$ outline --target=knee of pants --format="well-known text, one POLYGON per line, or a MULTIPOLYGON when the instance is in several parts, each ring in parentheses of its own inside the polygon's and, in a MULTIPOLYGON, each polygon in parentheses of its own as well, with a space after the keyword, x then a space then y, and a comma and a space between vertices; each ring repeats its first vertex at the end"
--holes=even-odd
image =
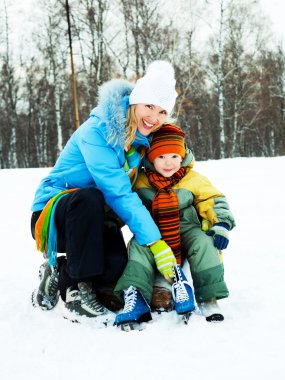
POLYGON ((72 194, 72 198, 74 199, 81 200, 85 200, 88 202, 95 202, 99 201, 100 202, 104 201, 104 198, 102 192, 97 188, 82 188, 80 189, 79 189, 72 194))
POLYGON ((71 209, 76 207, 76 208, 80 207, 84 209, 86 213, 86 211, 91 211, 93 215, 94 214, 94 210, 100 210, 98 209, 104 210, 104 202, 105 204, 104 198, 102 193, 99 189, 95 188, 84 188, 74 192, 71 196, 70 203, 70 207, 71 209))
POLYGON ((212 239, 204 239, 194 243, 191 247, 188 253, 187 257, 190 264, 191 272, 195 272, 205 270, 217 266, 221 265, 221 259, 218 253, 218 250, 214 247, 212 239))

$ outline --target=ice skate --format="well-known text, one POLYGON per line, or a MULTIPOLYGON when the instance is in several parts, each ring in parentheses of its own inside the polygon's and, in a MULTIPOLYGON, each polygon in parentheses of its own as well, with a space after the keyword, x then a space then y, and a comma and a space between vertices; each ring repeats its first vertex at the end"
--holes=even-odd
POLYGON ((93 319, 107 326, 111 321, 114 315, 114 314, 102 305, 98 300, 95 292, 93 291, 91 283, 87 282, 79 282, 77 288, 71 287, 67 289, 66 294, 66 298, 65 307, 67 311, 65 314, 65 318, 75 322, 81 323, 85 319, 93 319))
POLYGON ((195 304, 193 292, 191 287, 184 274, 180 265, 176 265, 173 267, 174 273, 174 282, 172 286, 172 293, 174 304, 175 309, 178 314, 183 316, 183 321, 187 324, 191 314, 195 309, 195 304))
POLYGON ((125 305, 123 311, 116 316, 115 320, 114 325, 121 326, 121 330, 128 331, 136 329, 140 329, 139 324, 143 322, 147 322, 152 319, 150 309, 150 307, 140 292, 134 287, 130 286, 127 290, 124 291, 124 297, 125 305))
POLYGON ((34 290, 32 294, 32 303, 34 307, 39 307, 44 310, 49 310, 53 309, 56 305, 58 301, 59 295, 59 289, 58 285, 59 281, 59 277, 58 268, 55 266, 50 266, 47 261, 40 265, 39 273, 40 283, 39 288, 34 290))
POLYGON ((220 322, 224 320, 224 317, 219 308, 216 298, 212 298, 204 302, 200 303, 199 304, 199 308, 201 312, 201 314, 205 317, 206 321, 211 322, 220 322))

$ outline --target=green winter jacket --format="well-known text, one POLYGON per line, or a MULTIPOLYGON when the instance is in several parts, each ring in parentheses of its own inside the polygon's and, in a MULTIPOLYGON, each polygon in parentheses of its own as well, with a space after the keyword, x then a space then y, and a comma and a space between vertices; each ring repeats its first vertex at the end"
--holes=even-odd
MULTIPOLYGON (((216 189, 206 177, 193 170, 194 160, 192 153, 188 151, 186 156, 181 165, 187 168, 187 173, 173 188, 178 197, 179 203, 181 227, 181 232, 183 232, 183 226, 185 221, 187 225, 193 223, 200 223, 202 228, 203 221, 203 229, 209 228, 214 224, 219 222, 228 223, 230 230, 235 226, 235 222, 227 201, 224 195, 217 189, 216 189)), ((150 184, 145 173, 140 173, 134 186, 134 189, 138 194, 144 204, 151 213, 153 199, 156 193, 156 189, 150 184)), ((153 165, 147 161, 146 168, 155 171, 153 165)))

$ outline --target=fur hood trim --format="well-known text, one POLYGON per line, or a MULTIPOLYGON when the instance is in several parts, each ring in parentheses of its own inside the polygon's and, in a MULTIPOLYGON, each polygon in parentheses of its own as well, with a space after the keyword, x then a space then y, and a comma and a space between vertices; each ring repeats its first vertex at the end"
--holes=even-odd
POLYGON ((91 111, 90 116, 96 116, 100 118, 103 123, 101 125, 105 130, 108 144, 116 146, 118 145, 124 149, 126 128, 126 115, 129 104, 129 95, 134 87, 135 86, 126 80, 118 79, 116 80, 112 80, 105 83, 99 88, 98 106, 91 111))

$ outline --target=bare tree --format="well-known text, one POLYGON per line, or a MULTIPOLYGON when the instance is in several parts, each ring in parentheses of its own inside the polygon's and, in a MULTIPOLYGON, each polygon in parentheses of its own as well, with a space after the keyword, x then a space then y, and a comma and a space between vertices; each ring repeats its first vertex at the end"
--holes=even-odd
POLYGON ((260 118, 259 122, 255 122, 252 127, 257 140, 259 144, 258 146, 259 154, 269 156, 282 155, 285 151, 285 114, 284 110, 285 96, 285 58, 284 51, 279 47, 277 51, 270 51, 262 50, 258 59, 256 67, 260 84, 259 89, 258 106, 260 110, 260 118))
POLYGON ((121 0, 122 10, 124 18, 124 24, 125 30, 128 30, 132 38, 128 40, 128 52, 132 52, 133 59, 131 63, 134 67, 137 78, 143 75, 149 63, 154 60, 168 57, 170 52, 176 41, 176 35, 171 34, 172 31, 171 24, 163 24, 161 21, 161 16, 159 10, 160 2, 156 0, 121 0))
POLYGON ((217 79, 218 98, 219 120, 220 144, 220 157, 223 158, 225 157, 225 136, 224 115, 224 88, 223 65, 223 61, 224 39, 224 16, 225 8, 224 10, 225 3, 224 5, 224 0, 220 0, 220 12, 219 23, 218 46, 218 56, 217 79))
POLYGON ((85 81, 85 85, 87 89, 89 107, 95 104, 97 95, 98 87, 105 81, 109 79, 110 73, 111 60, 107 53, 105 37, 105 30, 108 26, 107 18, 109 6, 109 0, 81 0, 73 7, 71 7, 71 13, 73 22, 74 34, 77 39, 79 46, 80 56, 82 64, 82 68, 80 71, 80 77, 85 81))
POLYGON ((1 158, 3 167, 8 167, 15 168, 18 166, 17 151, 17 108, 18 92, 19 88, 15 73, 15 69, 13 65, 11 51, 9 33, 9 21, 6 0, 4 0, 4 6, 5 44, 4 53, 2 54, 1 81, 0 87, 1 99, 3 107, 3 111, 2 118, 6 121, 1 124, 1 158))
MULTIPOLYGON (((166 59, 173 63, 176 75, 178 96, 176 110, 177 123, 185 130, 188 143, 194 151, 196 159, 220 158, 224 157, 285 154, 285 64, 284 51, 281 46, 268 46, 264 37, 263 20, 256 20, 255 15, 259 16, 255 1, 235 0, 179 0, 166 5, 159 0, 70 0, 71 8, 74 55, 77 78, 77 89, 81 119, 87 117, 91 108, 96 104, 98 88, 100 84, 116 75, 127 77, 131 71, 135 73, 136 78, 144 74, 149 63, 156 59, 166 59), (211 44, 202 47, 199 43, 199 26, 206 23, 210 29, 211 44)), ((10 37, 8 11, 4 0, 4 10, 1 15, 0 32, 0 167, 39 166, 52 166, 74 129, 66 19, 64 1, 44 0, 40 3, 45 15, 33 41, 38 52, 15 67, 10 37)))

